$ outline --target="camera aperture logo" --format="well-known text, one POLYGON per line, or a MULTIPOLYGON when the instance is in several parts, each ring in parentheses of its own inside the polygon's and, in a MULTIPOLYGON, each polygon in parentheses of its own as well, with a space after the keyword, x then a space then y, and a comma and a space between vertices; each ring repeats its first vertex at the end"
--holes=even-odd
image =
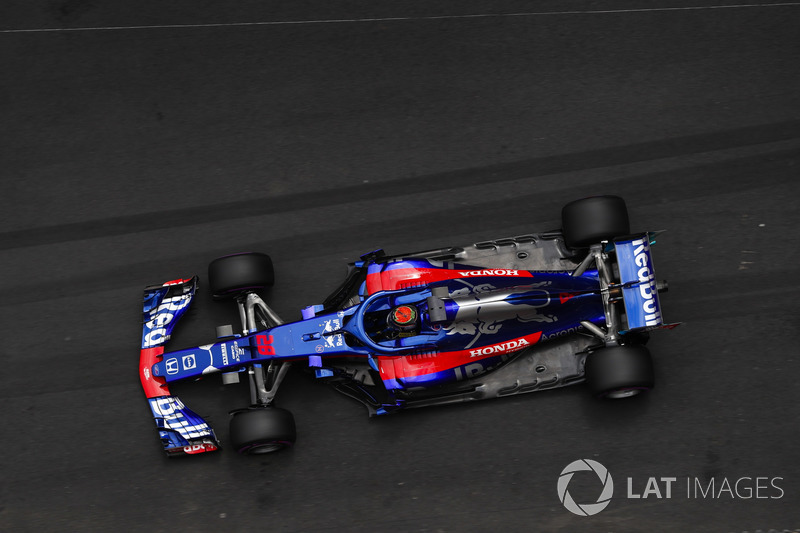
POLYGON ((560 501, 568 511, 580 516, 592 516, 597 514, 606 508, 610 502, 613 494, 614 486, 612 477, 606 468, 598 462, 590 459, 579 459, 566 466, 559 476, 557 488, 560 501), (582 471, 593 471, 597 476, 602 485, 602 490, 596 502, 592 503, 584 503, 580 504, 574 501, 568 490, 568 486, 575 473, 582 471))

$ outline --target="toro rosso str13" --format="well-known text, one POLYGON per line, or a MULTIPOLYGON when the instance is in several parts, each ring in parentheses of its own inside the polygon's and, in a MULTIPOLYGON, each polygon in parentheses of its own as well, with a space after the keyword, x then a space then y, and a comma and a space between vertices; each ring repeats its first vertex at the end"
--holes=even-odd
POLYGON ((274 284, 271 258, 261 253, 243 253, 215 259, 209 266, 209 284, 215 298, 235 302, 242 327, 219 326, 215 343, 166 353, 164 348, 174 327, 189 306, 198 286, 197 276, 145 288, 139 375, 167 455, 197 454, 216 450, 220 445, 211 427, 169 391, 170 383, 220 373, 224 383, 250 382, 250 406, 231 412, 230 441, 240 453, 266 453, 292 445, 297 435, 292 414, 272 403, 290 364, 302 365, 339 391, 365 404, 373 416, 408 408, 506 396, 585 382, 597 397, 624 398, 654 387, 653 360, 644 345, 651 330, 673 326, 663 322, 659 293, 667 286, 656 280, 651 250, 655 233, 631 234, 625 202, 617 196, 599 196, 575 201, 562 208, 562 230, 395 256, 376 251, 351 264, 345 280, 323 303, 302 309, 302 320, 285 324, 255 291, 274 284))

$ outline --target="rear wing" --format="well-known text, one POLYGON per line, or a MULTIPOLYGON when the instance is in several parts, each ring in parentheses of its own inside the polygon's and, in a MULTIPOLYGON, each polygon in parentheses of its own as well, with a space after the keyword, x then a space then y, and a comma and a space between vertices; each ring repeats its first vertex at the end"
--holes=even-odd
POLYGON ((189 409, 175 396, 171 395, 164 379, 154 375, 151 368, 161 361, 164 351, 164 345, 169 339, 175 325, 191 303, 197 288, 198 277, 182 279, 167 282, 161 285, 148 287, 144 290, 143 313, 143 327, 139 366, 140 380, 151 409, 165 452, 170 456, 204 453, 216 450, 220 447, 212 428, 198 415, 189 409))
POLYGON ((664 324, 659 297, 659 282, 657 281, 650 247, 654 242, 655 232, 636 236, 623 238, 614 242, 621 279, 623 298, 628 324, 627 331, 640 331, 673 326, 675 324, 664 324))

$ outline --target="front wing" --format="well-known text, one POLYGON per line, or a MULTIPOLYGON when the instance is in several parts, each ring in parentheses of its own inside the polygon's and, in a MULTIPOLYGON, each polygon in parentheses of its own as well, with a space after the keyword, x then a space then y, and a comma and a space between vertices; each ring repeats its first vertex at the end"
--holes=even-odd
POLYGON ((160 286, 149 287, 145 289, 143 311, 143 328, 139 370, 141 383, 148 400, 164 450, 169 455, 193 455, 217 450, 220 446, 212 429, 201 417, 186 407, 179 398, 170 394, 167 384, 162 378, 152 375, 151 367, 162 360, 165 344, 178 320, 190 305, 197 287, 197 277, 167 282, 160 286))

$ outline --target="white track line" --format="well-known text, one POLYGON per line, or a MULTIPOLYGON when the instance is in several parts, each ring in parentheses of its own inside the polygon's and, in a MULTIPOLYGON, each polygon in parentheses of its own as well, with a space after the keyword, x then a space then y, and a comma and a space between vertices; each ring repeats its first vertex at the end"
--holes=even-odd
POLYGON ((777 7, 795 7, 800 6, 800 2, 786 2, 782 3, 748 4, 738 4, 707 6, 668 7, 648 8, 562 11, 544 12, 494 13, 407 17, 367 18, 349 19, 334 19, 225 23, 148 25, 62 28, 14 29, 0 30, 0 34, 23 33, 88 32, 93 31, 145 30, 156 29, 191 29, 237 27, 330 24, 381 22, 423 21, 514 17, 560 16, 571 15, 614 14, 653 12, 691 11, 708 10, 777 7))

